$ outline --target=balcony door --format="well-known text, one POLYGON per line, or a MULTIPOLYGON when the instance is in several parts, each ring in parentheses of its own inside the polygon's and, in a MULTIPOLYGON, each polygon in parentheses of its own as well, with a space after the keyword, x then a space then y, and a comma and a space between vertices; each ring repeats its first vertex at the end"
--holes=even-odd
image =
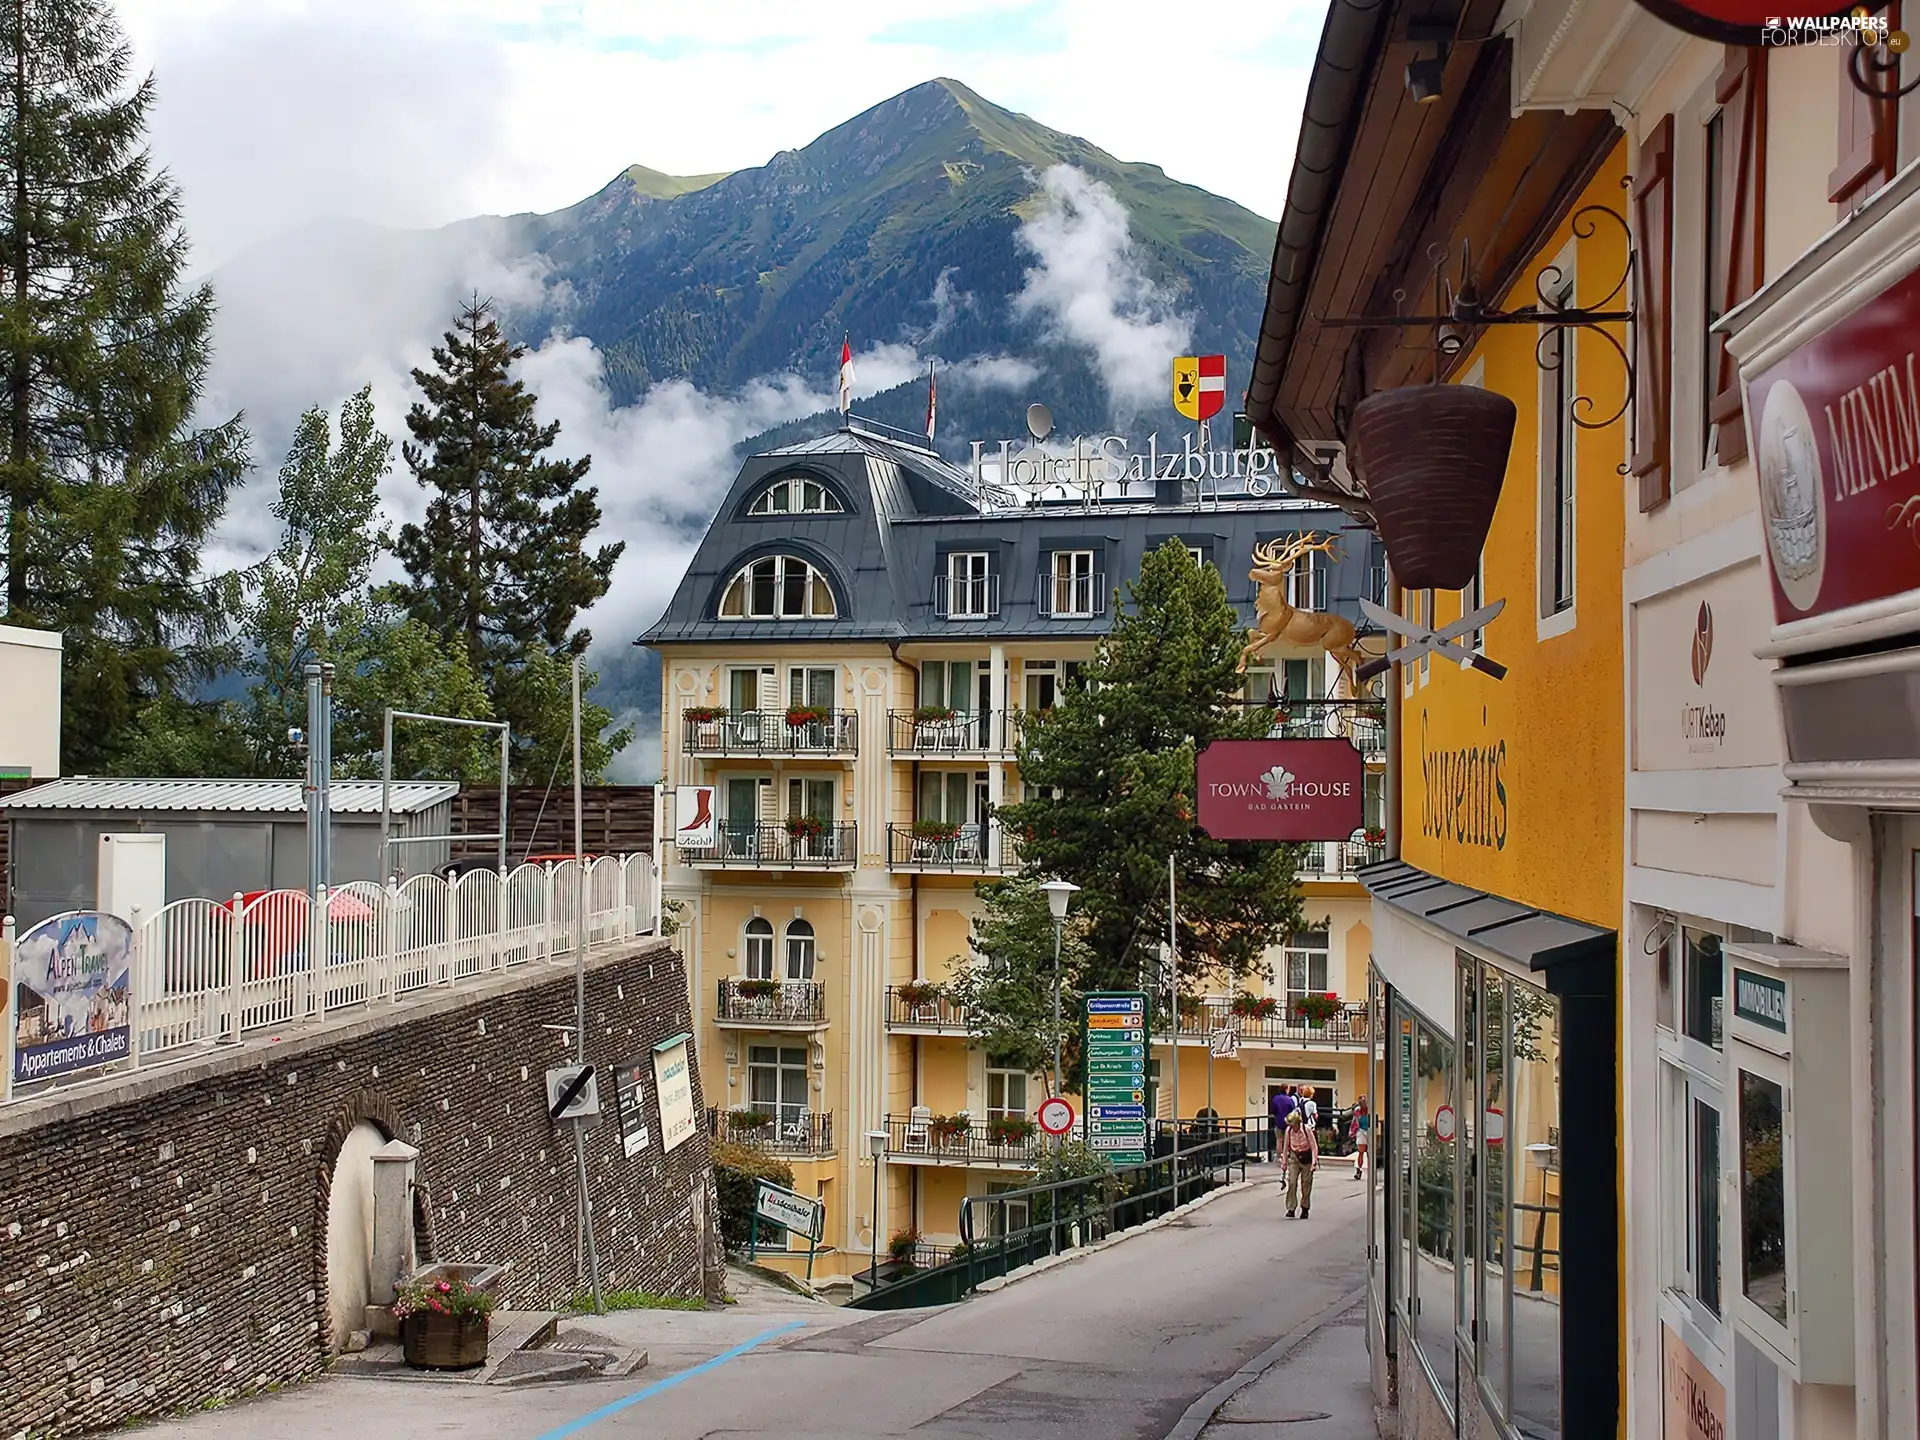
POLYGON ((808 817, 817 819, 830 827, 834 822, 835 782, 831 777, 790 776, 787 781, 785 819, 796 819, 808 817))
POLYGON ((837 673, 835 667, 789 667, 787 703, 790 707, 808 707, 831 711, 835 709, 835 696, 837 673))
POLYGON ((729 713, 727 725, 735 742, 751 749, 760 743, 763 724, 761 717, 763 712, 775 708, 779 700, 776 669, 771 666, 759 667, 734 667, 729 672, 729 713))
POLYGON ((768 818, 765 812, 770 808, 772 795, 771 781, 765 777, 735 777, 727 778, 724 784, 724 810, 721 818, 728 854, 751 857, 756 851, 759 828, 768 818))
POLYGON ((1306 994, 1326 994, 1329 990, 1329 936, 1326 930, 1294 932, 1283 952, 1284 976, 1284 999, 1283 1020, 1291 1021, 1296 1002, 1306 994))
POLYGON ((763 918, 756 917, 748 922, 745 932, 745 974, 748 979, 769 980, 774 978, 774 952, 775 934, 772 924, 763 918))
POLYGON ((774 1117, 780 1132, 798 1122, 808 1109, 808 1085, 807 1051, 804 1046, 791 1047, 754 1045, 749 1047, 749 1102, 753 1110, 774 1117))

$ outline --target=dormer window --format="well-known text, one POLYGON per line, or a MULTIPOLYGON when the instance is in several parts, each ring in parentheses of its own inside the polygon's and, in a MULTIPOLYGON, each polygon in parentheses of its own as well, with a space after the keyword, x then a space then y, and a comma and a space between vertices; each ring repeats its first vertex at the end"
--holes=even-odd
POLYGON ((756 496, 749 508, 748 514, 759 516, 791 514, 823 514, 844 513, 844 506, 832 491, 814 479, 796 473, 777 478, 756 496))
POLYGON ((826 577, 806 560, 784 554, 755 560, 736 573, 724 592, 718 611, 720 619, 832 619, 838 616, 834 596, 826 577))

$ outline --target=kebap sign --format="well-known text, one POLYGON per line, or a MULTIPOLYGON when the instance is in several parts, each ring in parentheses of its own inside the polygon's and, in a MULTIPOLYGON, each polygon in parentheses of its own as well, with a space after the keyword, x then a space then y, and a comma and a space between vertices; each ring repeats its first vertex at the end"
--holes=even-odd
POLYGON ((1363 827, 1363 763, 1360 751, 1345 739, 1215 741, 1199 754, 1197 764, 1198 822, 1212 839, 1287 841, 1346 840, 1363 827))

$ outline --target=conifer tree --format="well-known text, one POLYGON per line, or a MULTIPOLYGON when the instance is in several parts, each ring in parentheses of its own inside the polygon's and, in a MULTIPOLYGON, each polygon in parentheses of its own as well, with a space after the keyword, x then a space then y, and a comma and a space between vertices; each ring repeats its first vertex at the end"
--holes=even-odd
MULTIPOLYGON (((1198 828, 1194 796, 1196 753, 1213 740, 1266 735, 1270 717, 1234 703, 1242 682, 1236 667, 1244 633, 1217 571, 1197 564, 1182 544, 1171 542, 1143 558, 1139 577, 1091 663, 1053 709, 1027 717, 1018 759, 1029 798, 1001 809, 1001 820, 1018 844, 1023 879, 1064 878, 1082 887, 1074 901, 1085 958, 1072 964, 1066 983, 1073 990, 1132 989, 1155 976, 1159 943, 1168 935, 1168 857, 1173 858, 1183 981, 1242 981, 1256 972, 1269 945, 1301 923, 1293 845, 1215 840, 1198 828)), ((1023 891, 1010 886, 989 895, 989 906, 1016 915, 1023 891)))
POLYGON ((152 165, 142 139, 154 92, 151 77, 130 85, 130 52, 109 9, 97 0, 5 0, 0 6, 0 470, 5 612, 9 623, 61 631, 65 637, 63 764, 68 771, 111 770, 142 726, 141 711, 160 703, 179 711, 194 668, 211 666, 232 589, 210 584, 198 569, 201 546, 224 512, 229 489, 245 473, 247 438, 237 417, 207 431, 189 426, 206 365, 213 308, 210 289, 180 285, 187 254, 176 186, 152 165))
POLYGON ((435 369, 411 372, 424 397, 406 417, 412 441, 403 446, 404 458, 429 497, 423 522, 403 526, 394 548, 409 577, 391 592, 410 615, 444 637, 461 640, 497 711, 522 735, 540 730, 543 716, 516 712, 515 698, 548 689, 513 683, 536 651, 553 658, 583 654, 591 636, 574 626, 578 613, 605 594, 623 543, 588 548, 601 517, 596 488, 581 484, 592 461, 549 458, 559 434, 558 421, 541 425, 535 418, 536 397, 510 369, 525 349, 508 341, 487 303, 476 296, 464 306, 433 356, 435 369))

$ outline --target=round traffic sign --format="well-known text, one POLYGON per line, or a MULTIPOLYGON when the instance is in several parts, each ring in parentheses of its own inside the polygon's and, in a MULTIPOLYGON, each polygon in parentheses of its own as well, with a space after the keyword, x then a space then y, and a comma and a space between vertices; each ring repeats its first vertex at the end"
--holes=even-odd
POLYGON ((1436 1136, 1440 1141, 1449 1142, 1454 1138, 1456 1126, 1455 1113, 1450 1106, 1441 1106, 1436 1113, 1433 1124, 1436 1136))
POLYGON ((1500 1109, 1491 1107, 1486 1111, 1484 1125, 1484 1137, 1487 1144, 1501 1144, 1505 1137, 1505 1117, 1500 1109))
POLYGON ((1050 1135, 1056 1136, 1065 1134, 1072 1129, 1075 1118, 1074 1108, 1069 1101, 1061 1097, 1050 1097, 1041 1103, 1036 1114, 1041 1129, 1050 1135))

